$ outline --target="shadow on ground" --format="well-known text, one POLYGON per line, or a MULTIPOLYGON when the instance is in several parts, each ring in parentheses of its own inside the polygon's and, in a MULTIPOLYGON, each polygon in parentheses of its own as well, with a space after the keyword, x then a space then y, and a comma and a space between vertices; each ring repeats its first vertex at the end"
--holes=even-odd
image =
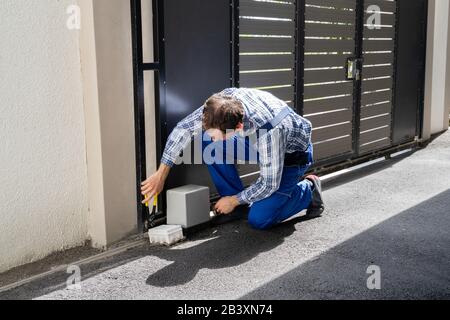
MULTIPOLYGON (((203 230, 192 239, 201 243, 188 248, 181 248, 181 245, 170 248, 162 247, 151 247, 147 245, 131 249, 124 253, 111 257, 99 262, 95 262, 81 267, 83 277, 83 281, 114 268, 118 267, 147 256, 154 256, 174 263, 150 275, 146 281, 148 285, 159 287, 167 287, 185 284, 191 281, 201 269, 221 269, 240 265, 252 259, 260 253, 272 250, 283 243, 285 239, 295 232, 295 225, 308 219, 304 217, 297 217, 278 226, 267 232, 253 230, 243 220, 232 224, 225 225, 213 230, 203 230)), ((69 275, 63 272, 59 272, 45 278, 37 280, 22 286, 0 294, 0 300, 17 299, 31 299, 40 297, 66 288, 66 281, 69 275)))
POLYGON ((306 220, 306 217, 298 217, 282 224, 268 231, 257 231, 252 229, 243 222, 234 225, 234 229, 219 229, 214 238, 192 247, 184 249, 168 250, 160 249, 152 253, 162 259, 169 261, 173 261, 173 263, 149 276, 146 284, 158 287, 167 287, 186 284, 192 280, 201 269, 221 269, 240 265, 252 259, 260 253, 269 251, 274 249, 283 243, 285 239, 295 232, 295 224, 306 220))
POLYGON ((450 299, 450 190, 447 191, 384 222, 329 250, 315 259, 304 264, 244 296, 243 299, 263 300, 268 299, 450 299), (367 280, 370 275, 365 273, 370 265, 378 265, 381 269, 381 290, 367 290, 367 280))

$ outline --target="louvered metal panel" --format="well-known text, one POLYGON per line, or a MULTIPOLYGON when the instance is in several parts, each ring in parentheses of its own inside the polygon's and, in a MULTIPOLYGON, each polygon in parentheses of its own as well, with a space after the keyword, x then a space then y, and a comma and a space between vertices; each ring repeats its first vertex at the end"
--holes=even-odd
POLYGON ((315 160, 320 160, 347 153, 352 151, 353 105, 353 81, 346 81, 345 67, 348 58, 354 55, 355 45, 355 25, 356 19, 355 12, 356 0, 306 0, 305 16, 306 20, 305 37, 305 48, 304 95, 304 112, 306 116, 314 125, 313 140, 315 147, 315 160), (342 139, 327 141, 337 137, 346 137, 342 139))
MULTIPOLYGON (((383 147, 389 146, 391 142, 392 102, 392 93, 394 81, 394 58, 396 27, 396 1, 376 0, 366 0, 365 5, 366 9, 372 5, 378 6, 381 10, 381 25, 375 28, 366 24, 363 33, 363 39, 364 63, 362 73, 363 77, 362 88, 360 131, 361 133, 359 139, 360 153, 370 152, 383 147), (383 53, 367 53, 369 52, 385 52, 383 53), (383 79, 369 80, 374 78, 381 78, 383 79)), ((366 12, 365 17, 366 21, 374 13, 366 12)))

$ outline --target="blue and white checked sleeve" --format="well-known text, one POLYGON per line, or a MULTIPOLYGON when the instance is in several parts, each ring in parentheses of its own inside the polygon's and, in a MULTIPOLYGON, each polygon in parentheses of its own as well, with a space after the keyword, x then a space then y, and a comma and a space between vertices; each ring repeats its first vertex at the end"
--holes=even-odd
POLYGON ((179 122, 168 138, 164 152, 162 158, 160 162, 170 167, 173 167, 181 153, 190 143, 194 134, 202 131, 202 122, 204 106, 203 106, 198 109, 179 122))
POLYGON ((277 128, 259 138, 258 145, 260 172, 260 177, 254 184, 239 194, 237 196, 241 204, 247 204, 265 199, 269 197, 278 190, 280 185, 283 171, 285 154, 286 152, 286 141, 283 131, 277 128))

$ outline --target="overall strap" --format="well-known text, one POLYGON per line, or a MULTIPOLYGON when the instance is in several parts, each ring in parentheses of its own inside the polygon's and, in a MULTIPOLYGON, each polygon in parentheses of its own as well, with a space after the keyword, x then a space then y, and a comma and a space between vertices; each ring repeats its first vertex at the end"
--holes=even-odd
POLYGON ((276 127, 277 126, 291 113, 291 109, 289 107, 285 107, 270 121, 258 129, 260 130, 264 130, 269 131, 276 127))

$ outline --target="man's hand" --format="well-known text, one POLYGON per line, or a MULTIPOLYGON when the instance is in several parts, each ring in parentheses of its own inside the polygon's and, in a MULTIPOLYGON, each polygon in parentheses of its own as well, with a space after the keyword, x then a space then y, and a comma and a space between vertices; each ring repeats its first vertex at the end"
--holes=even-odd
POLYGON ((143 197, 147 196, 147 199, 143 200, 142 203, 145 204, 152 198, 156 195, 162 192, 165 182, 170 171, 170 167, 165 165, 161 165, 160 169, 141 184, 141 189, 143 197))
POLYGON ((224 214, 226 215, 232 213, 236 207, 240 204, 238 199, 235 195, 231 197, 225 197, 221 199, 216 203, 215 208, 216 212, 219 214, 224 214))

